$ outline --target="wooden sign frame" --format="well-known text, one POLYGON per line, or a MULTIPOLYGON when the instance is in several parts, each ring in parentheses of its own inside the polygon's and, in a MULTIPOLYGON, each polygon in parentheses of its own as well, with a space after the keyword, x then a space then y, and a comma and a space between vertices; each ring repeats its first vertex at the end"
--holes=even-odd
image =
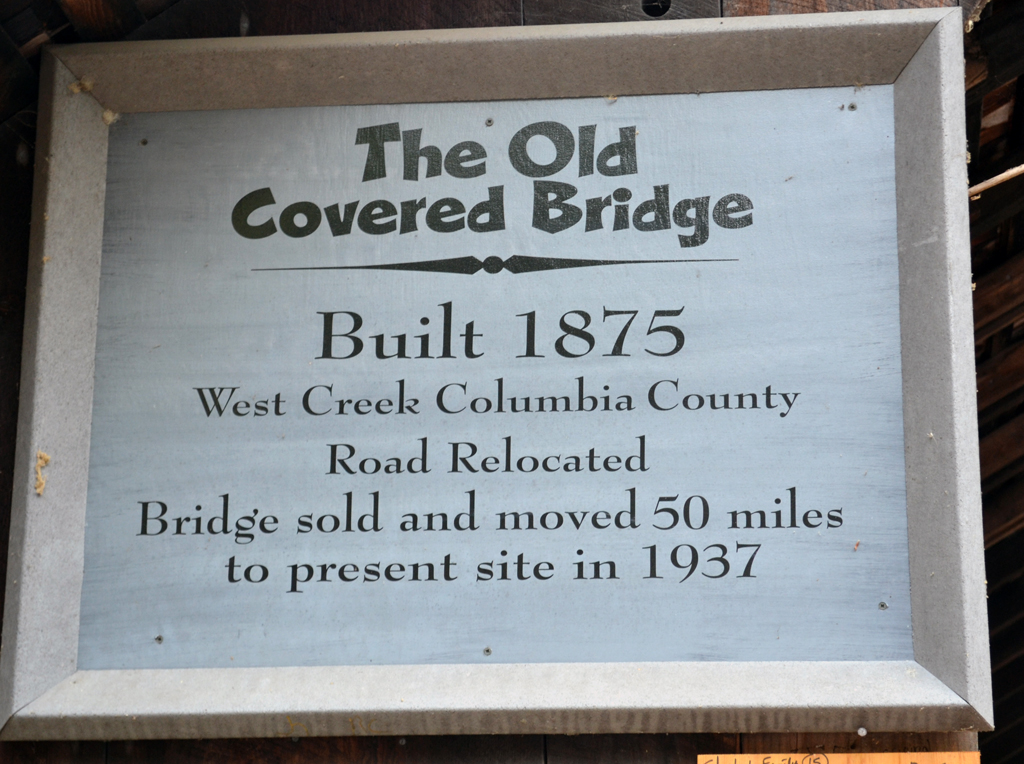
POLYGON ((971 312, 960 10, 944 9, 606 25, 105 44, 50 48, 44 55, 10 558, 0 675, 3 739, 90 739, 293 735, 297 724, 311 735, 400 734, 719 732, 990 729, 992 716, 985 602, 971 312), (119 114, 134 112, 762 90, 894 84, 904 410, 914 660, 890 662, 654 663, 351 666, 347 667, 81 671, 76 668, 108 130, 119 114), (44 497, 36 494, 37 475, 47 479, 44 497), (53 457, 44 468, 37 454, 53 457))

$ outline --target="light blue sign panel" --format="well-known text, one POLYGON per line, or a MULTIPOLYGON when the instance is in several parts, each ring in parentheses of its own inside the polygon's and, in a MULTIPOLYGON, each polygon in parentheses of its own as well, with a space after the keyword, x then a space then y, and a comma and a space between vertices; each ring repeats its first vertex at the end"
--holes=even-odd
POLYGON ((83 669, 497 662, 911 660, 912 650, 903 444, 892 86, 536 101, 125 115, 111 127, 79 654, 83 669))

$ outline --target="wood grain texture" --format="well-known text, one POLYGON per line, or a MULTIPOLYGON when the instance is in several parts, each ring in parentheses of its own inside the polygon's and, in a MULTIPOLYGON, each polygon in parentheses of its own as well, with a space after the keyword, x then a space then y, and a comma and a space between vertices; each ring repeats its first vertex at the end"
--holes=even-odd
POLYGON ((1019 734, 1008 734, 995 738, 983 747, 983 758, 984 764, 1019 764, 1024 753, 1024 735, 1019 734))
POLYGON ((558 736, 548 736, 546 740, 546 764, 696 764, 698 753, 714 753, 729 754, 738 752, 739 736, 731 734, 701 734, 697 735, 587 735, 574 737, 558 736))
POLYGON ((328 0, 302 0, 294 3, 277 0, 179 0, 175 4, 125 37, 131 40, 170 39, 389 31, 416 29, 519 25, 521 21, 520 0, 460 0, 454 4, 436 0, 414 3, 397 0, 388 0, 374 7, 356 2, 345 3, 328 0))
POLYGON ((525 25, 589 23, 635 21, 649 21, 717 17, 721 15, 720 0, 668 0, 667 10, 665 5, 666 0, 558 0, 523 0, 523 17, 525 25))
POLYGON ((1004 587, 1011 585, 1015 582, 1024 579, 1024 555, 1020 554, 1016 541, 1011 539, 997 544, 990 548, 986 556, 986 571, 988 586, 988 591, 990 596, 1004 587))
POLYGON ((1024 343, 1017 343, 1004 350, 978 366, 977 371, 978 409, 982 411, 996 403, 1003 398, 1010 395, 1019 387, 1024 374, 1024 343))
POLYGON ((971 36, 976 41, 987 64, 987 76, 985 80, 967 92, 966 96, 968 105, 979 103, 984 96, 1024 73, 1024 57, 1021 53, 1020 41, 1024 38, 1024 0, 998 0, 991 5, 991 15, 976 24, 971 36))
POLYGON ((1015 255, 991 272, 977 280, 973 298, 976 342, 981 342, 997 332, 1009 326, 1024 316, 1024 250, 1015 255))
MULTIPOLYGON (((984 502, 983 515, 985 546, 988 548, 1024 529, 1024 480, 1015 480, 989 495, 983 497, 984 502)), ((1021 596, 1017 603, 1024 602, 1024 590, 1021 596)), ((990 614, 992 605, 990 601, 990 614)))
MULTIPOLYGON (((980 442, 981 460, 981 473, 983 482, 1016 463, 1022 455, 1021 445, 1024 441, 1024 415, 1015 418, 982 438, 980 442)), ((1011 382, 1015 383, 1019 381, 1019 377, 1015 377, 1011 382)), ((1018 351, 1018 356, 1024 355, 1018 351)))
POLYGON ((145 18, 132 0, 59 0, 62 9, 81 39, 86 42, 121 40, 131 31, 145 22, 145 18))
POLYGON ((935 7, 953 7, 957 5, 957 0, 723 0, 723 17, 810 13, 882 10, 935 7))
POLYGON ((998 634, 993 636, 991 643, 991 658, 993 672, 1010 665, 1014 661, 1024 656, 1024 619, 1015 619, 998 634))
POLYGON ((411 736, 406 737, 287 738, 283 739, 127 741, 108 742, 106 764, 232 764, 307 764, 311 762, 335 762, 347 764, 489 764, 544 764, 544 740, 542 736, 481 736, 447 737, 411 736))
POLYGON ((986 6, 990 0, 961 0, 960 4, 962 8, 965 21, 977 22, 986 6))
POLYGON ((858 753, 895 751, 914 752, 939 751, 978 751, 977 734, 965 732, 934 733, 870 733, 863 737, 855 733, 841 734, 811 734, 801 733, 779 734, 748 734, 742 736, 742 753, 800 753, 809 754, 858 753))
MULTIPOLYGON (((1018 693, 1024 691, 1021 685, 1020 677, 1024 675, 1024 656, 1005 667, 993 673, 993 697, 996 705, 1006 702, 1018 693)), ((982 746, 984 746, 984 739, 982 739, 982 746)))
MULTIPOLYGON (((1006 741, 1012 739, 1020 740, 1024 735, 1024 696, 1024 692, 1019 692, 1002 702, 996 705, 996 717, 998 721, 997 730, 989 735, 986 744, 986 748, 993 745, 997 746, 1006 741)), ((990 757, 986 756, 985 764, 988 763, 990 757)))
POLYGON ((979 435, 985 436, 1017 414, 1024 411, 1024 388, 1018 388, 1005 397, 1000 399, 994 404, 983 410, 979 414, 979 435))
MULTIPOLYGON (((1024 256, 1019 235, 1024 184, 1012 181, 994 188, 970 203, 972 236, 977 241, 971 257, 980 276, 975 294, 976 341, 993 348, 994 356, 979 366, 979 424, 987 434, 982 444, 982 469, 986 476, 983 510, 992 658, 995 731, 980 736, 984 764, 1010 764, 1024 758, 1024 644, 1020 623, 1024 615, 1024 467, 1024 438, 1020 437, 1019 415, 1024 409, 1024 369, 1020 348, 1005 347, 1024 315, 1024 256)), ((965 47, 974 77, 967 83, 966 103, 971 161, 968 167, 971 185, 979 183, 1024 162, 1024 99, 1024 81, 1017 82, 1011 123, 997 139, 981 147, 981 119, 987 97, 1024 72, 1024 0, 991 0, 982 18, 965 38, 965 47)), ((977 19, 984 0, 963 0, 965 17, 977 19)))
POLYGON ((991 632, 992 636, 999 636, 1016 623, 1024 621, 1024 614, 1019 607, 1019 603, 1024 601, 1024 577, 1021 577, 994 591, 989 596, 989 615, 991 632))
POLYGON ((78 39, 56 0, 32 0, 25 8, 9 17, 4 17, 5 10, 0 7, 0 23, 19 49, 21 55, 33 65, 33 69, 38 69, 38 63, 34 60, 42 46, 50 42, 74 42, 78 39))
POLYGON ((1024 176, 1018 176, 983 193, 979 199, 970 201, 971 235, 972 239, 1004 222, 1024 210, 1024 176))
POLYGON ((378 2, 339 2, 335 0, 298 0, 291 2, 276 0, 247 0, 251 24, 249 35, 274 35, 386 31, 520 25, 522 17, 520 0, 420 0, 416 3, 405 0, 382 0, 378 2))
MULTIPOLYGON (((1019 166, 1024 163, 1024 137, 1008 136, 1011 140, 1010 145, 1016 147, 996 160, 990 161, 973 161, 976 154, 972 154, 972 161, 969 167, 970 185, 976 185, 995 177, 1005 171, 1019 166)), ((1016 132, 1024 129, 1024 106, 1023 104, 1020 111, 1014 110, 1014 120, 1011 131, 1016 132)), ((976 107, 968 107, 969 119, 972 111, 979 111, 979 136, 980 140, 980 105, 976 107)), ((980 160, 984 160, 984 155, 980 151, 977 155, 980 160)), ((1018 102, 1024 104, 1024 92, 1018 102)))

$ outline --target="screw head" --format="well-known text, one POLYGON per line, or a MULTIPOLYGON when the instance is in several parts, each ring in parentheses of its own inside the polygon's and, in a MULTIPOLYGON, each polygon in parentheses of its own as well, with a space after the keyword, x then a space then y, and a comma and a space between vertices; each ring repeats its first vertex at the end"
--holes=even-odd
POLYGON ((887 610, 889 607, 888 603, 887 603, 883 601, 879 603, 878 608, 881 610, 887 610))
POLYGON ((486 656, 490 656, 492 653, 492 649, 489 647, 485 647, 483 650, 483 654, 486 656))

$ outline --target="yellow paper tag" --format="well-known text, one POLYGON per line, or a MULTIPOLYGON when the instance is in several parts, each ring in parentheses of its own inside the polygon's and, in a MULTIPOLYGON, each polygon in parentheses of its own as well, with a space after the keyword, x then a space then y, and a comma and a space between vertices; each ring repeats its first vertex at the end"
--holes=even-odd
POLYGON ((822 753, 756 754, 708 754, 698 755, 698 764, 980 764, 980 752, 925 752, 923 753, 840 753, 826 754, 822 753))

